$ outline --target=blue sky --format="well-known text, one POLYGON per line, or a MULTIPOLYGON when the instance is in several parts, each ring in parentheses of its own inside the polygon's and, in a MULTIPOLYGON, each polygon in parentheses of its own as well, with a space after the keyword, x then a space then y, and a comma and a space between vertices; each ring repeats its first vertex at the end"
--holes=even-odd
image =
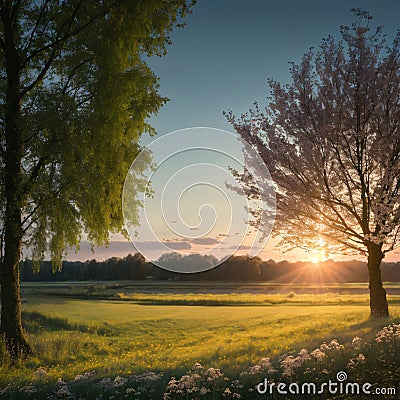
MULTIPOLYGON (((371 27, 382 25, 390 41, 399 26, 400 2, 392 0, 374 1, 370 0, 304 1, 285 0, 279 1, 243 0, 199 0, 192 13, 186 20, 187 26, 183 29, 177 29, 171 34, 172 44, 168 49, 168 54, 161 58, 149 58, 148 63, 160 80, 160 93, 170 99, 157 115, 149 119, 159 136, 180 129, 199 126, 205 126, 233 131, 222 115, 223 111, 231 110, 237 115, 247 111, 256 100, 262 106, 267 104, 268 89, 267 78, 273 78, 281 82, 289 81, 289 61, 298 62, 303 54, 311 47, 318 47, 322 38, 331 35, 339 37, 339 25, 350 25, 355 19, 350 9, 360 7, 370 12, 373 17, 371 27)), ((82 244, 82 249, 77 255, 69 254, 69 259, 105 258, 113 256, 123 256, 134 250, 131 244, 115 241, 108 249, 100 248, 92 255, 86 243, 82 244)), ((270 246, 264 254, 265 258, 285 259, 297 259, 308 258, 302 252, 282 255, 270 246)), ((155 139, 144 135, 141 142, 145 145, 155 139)), ((397 259, 399 255, 393 254, 391 258, 397 259)))
MULTIPOLYGON (((273 78, 282 82, 289 81, 289 61, 298 62, 303 54, 312 46, 317 47, 322 39, 330 34, 338 38, 340 25, 350 25, 355 18, 349 9, 360 7, 370 12, 373 17, 372 25, 383 25, 387 34, 392 36, 399 27, 400 1, 394 1, 347 0, 325 1, 315 0, 297 1, 291 0, 273 1, 251 0, 199 0, 191 15, 187 19, 187 26, 172 33, 172 43, 166 57, 149 59, 149 64, 160 79, 160 92, 170 99, 157 116, 152 117, 150 121, 159 134, 194 126, 208 126, 216 128, 232 130, 221 113, 225 110, 233 110, 235 114, 246 112, 256 100, 262 105, 266 104, 268 93, 267 78, 273 78)), ((149 139, 144 137, 143 143, 148 143, 149 139)))

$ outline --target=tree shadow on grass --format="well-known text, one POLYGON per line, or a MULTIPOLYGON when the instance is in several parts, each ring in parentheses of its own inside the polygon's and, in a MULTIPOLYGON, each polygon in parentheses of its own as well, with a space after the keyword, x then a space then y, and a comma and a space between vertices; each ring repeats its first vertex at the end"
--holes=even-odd
POLYGON ((58 317, 51 317, 36 311, 31 312, 23 311, 22 316, 24 329, 29 333, 36 333, 44 331, 73 331, 93 333, 101 335, 110 335, 114 333, 111 329, 101 325, 90 325, 71 321, 66 318, 58 317))

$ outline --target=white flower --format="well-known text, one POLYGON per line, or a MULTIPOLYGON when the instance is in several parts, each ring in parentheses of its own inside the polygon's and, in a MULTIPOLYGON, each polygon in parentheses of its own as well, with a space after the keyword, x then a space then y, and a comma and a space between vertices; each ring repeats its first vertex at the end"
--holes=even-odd
POLYGON ((220 369, 210 368, 205 372, 206 376, 208 376, 207 380, 210 381, 217 379, 220 377, 223 377, 224 375, 225 374, 221 373, 220 369))
POLYGON ((285 359, 281 361, 281 366, 283 369, 282 376, 290 377, 294 375, 295 373, 295 368, 298 368, 302 366, 304 362, 304 360, 301 356, 297 356, 295 357, 290 355, 285 358, 285 359))
POLYGON ((366 360, 365 356, 361 353, 355 358, 353 358, 349 360, 348 366, 353 368, 359 366, 357 365, 362 364, 366 362, 366 360))
POLYGON ((210 389, 209 389, 205 387, 201 387, 199 392, 200 392, 201 395, 204 395, 210 392, 210 389))
POLYGON ((245 371, 241 372, 240 375, 255 375, 261 373, 266 370, 270 370, 272 367, 272 365, 269 357, 265 357, 261 359, 259 363, 255 365, 250 367, 245 371))
POLYGON ((307 349, 303 349, 305 348, 301 349, 299 353, 298 352, 298 356, 302 358, 303 360, 307 360, 311 358, 308 353, 307 349))
POLYGON ((29 385, 21 387, 19 390, 19 392, 32 394, 37 392, 36 386, 35 388, 32 384, 29 384, 29 385))
POLYGON ((242 383, 238 380, 233 380, 231 383, 231 387, 234 388, 242 388, 244 387, 242 383))
POLYGON ((113 382, 111 378, 104 378, 98 383, 101 385, 106 387, 110 387, 112 386, 112 382, 113 382))
POLYGON ((329 350, 330 350, 330 348, 326 343, 327 342, 322 343, 320 346, 320 350, 324 351, 329 350))
POLYGON ((339 344, 339 342, 335 339, 333 339, 329 344, 329 346, 328 344, 329 349, 334 350, 338 350, 343 348, 344 346, 339 344))
POLYGON ((114 379, 113 384, 113 386, 116 387, 120 387, 126 384, 127 380, 127 378, 122 377, 118 376, 114 379))
POLYGON ((321 372, 321 373, 325 374, 329 374, 329 371, 328 370, 324 368, 321 372))
POLYGON ((270 357, 266 358, 265 357, 260 360, 259 365, 264 369, 269 369, 272 365, 270 361, 270 357))
POLYGON ((43 377, 43 376, 47 375, 47 374, 46 370, 42 367, 38 367, 34 373, 35 376, 39 378, 43 377))
POLYGON ((319 349, 316 349, 309 354, 317 360, 317 362, 322 362, 322 361, 326 356, 326 354, 319 349))
POLYGON ((357 350, 363 347, 365 343, 364 340, 357 336, 352 339, 352 344, 353 348, 357 350))
POLYGON ((360 363, 364 363, 366 360, 365 356, 361 353, 360 353, 357 358, 358 359, 360 363))
POLYGON ((71 393, 68 388, 66 384, 61 386, 60 386, 56 393, 57 396, 62 396, 66 397, 71 395, 71 393))
POLYGON ((386 343, 393 342, 396 340, 400 340, 400 324, 392 324, 386 327, 385 327, 380 331, 376 334, 376 336, 375 340, 377 343, 386 342, 386 343))

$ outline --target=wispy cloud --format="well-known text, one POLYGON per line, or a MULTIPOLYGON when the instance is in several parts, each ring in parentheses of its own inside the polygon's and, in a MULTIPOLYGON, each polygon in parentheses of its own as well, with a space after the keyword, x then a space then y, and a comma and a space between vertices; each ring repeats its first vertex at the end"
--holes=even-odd
POLYGON ((192 248, 191 244, 186 241, 168 241, 162 243, 167 246, 171 249, 176 250, 188 250, 192 248))
POLYGON ((193 239, 189 242, 196 244, 203 245, 211 245, 218 244, 219 242, 217 239, 208 237, 204 237, 206 238, 199 238, 193 239))

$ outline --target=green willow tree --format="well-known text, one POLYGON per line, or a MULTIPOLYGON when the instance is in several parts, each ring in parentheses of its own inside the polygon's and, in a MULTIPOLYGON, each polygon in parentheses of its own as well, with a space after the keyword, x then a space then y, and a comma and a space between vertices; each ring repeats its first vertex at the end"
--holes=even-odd
POLYGON ((59 267, 66 248, 77 246, 84 233, 94 245, 108 242, 109 233, 122 230, 121 194, 125 175, 138 150, 138 139, 142 132, 153 130, 145 121, 151 114, 156 113, 166 100, 158 94, 158 80, 144 60, 145 55, 163 55, 170 41, 169 34, 175 26, 182 26, 181 22, 194 3, 183 0, 121 0, 117 1, 73 0, 56 1, 0 0, 0 122, 1 144, 0 150, 1 264, 1 322, 0 331, 11 358, 15 360, 33 351, 25 337, 21 322, 20 287, 20 257, 24 245, 29 246, 35 261, 43 259, 45 252, 50 252, 55 267, 59 267))
MULTIPOLYGON (((381 28, 371 31, 369 13, 355 8, 356 21, 350 27, 341 27, 342 40, 336 42, 332 36, 323 40, 318 51, 311 50, 304 55, 299 65, 292 63, 290 83, 283 85, 273 80, 269 81, 271 92, 270 101, 264 112, 257 108, 237 120, 232 113, 226 114, 240 136, 255 147, 268 167, 277 190, 277 211, 275 232, 283 238, 282 243, 289 246, 345 254, 365 255, 368 261, 371 318, 388 317, 388 305, 381 275, 381 262, 387 253, 400 246, 400 30, 396 35, 391 46, 387 45, 381 28)), ((252 183, 244 177, 244 185, 251 194, 252 183)))

